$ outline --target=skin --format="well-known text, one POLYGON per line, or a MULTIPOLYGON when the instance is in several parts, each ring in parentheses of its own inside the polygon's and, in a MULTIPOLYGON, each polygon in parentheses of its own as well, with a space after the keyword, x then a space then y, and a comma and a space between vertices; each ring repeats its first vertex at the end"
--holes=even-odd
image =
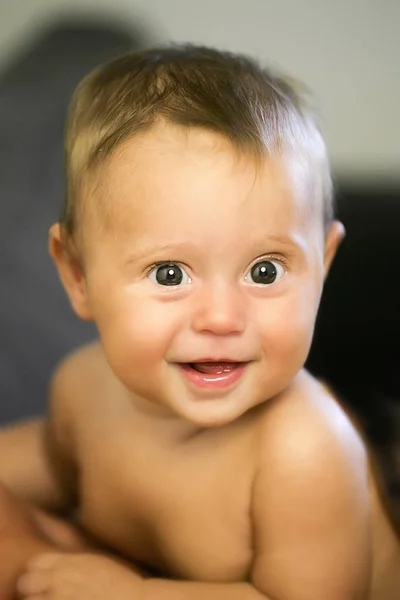
MULTIPOLYGON (((162 124, 121 146, 106 165, 97 184, 98 202, 108 213, 87 223, 81 247, 83 269, 79 269, 62 246, 59 225, 51 229, 50 249, 75 312, 82 318, 95 320, 101 341, 66 358, 53 379, 49 420, 29 425, 24 450, 36 444, 41 447, 41 506, 64 508, 78 500, 78 521, 92 537, 128 562, 78 543, 61 552, 58 532, 44 528, 46 548, 35 548, 18 584, 20 598, 63 600, 139 599, 282 600, 394 600, 399 584, 399 541, 383 506, 365 442, 332 393, 302 369, 310 346, 324 280, 344 232, 336 221, 324 237, 320 205, 309 197, 305 172, 290 172, 290 163, 270 158, 257 165, 216 134, 162 124), (225 358, 246 363, 242 377, 229 388, 208 390, 191 385, 179 364, 225 358), (183 284, 168 287, 158 284, 154 263, 174 263, 182 268, 183 284), (251 279, 252 267, 261 260, 274 261, 278 276, 272 284, 260 284, 251 279)), ((3 481, 29 500, 40 492, 24 486, 12 467, 3 481)), ((24 523, 25 540, 37 540, 37 529, 24 523)))

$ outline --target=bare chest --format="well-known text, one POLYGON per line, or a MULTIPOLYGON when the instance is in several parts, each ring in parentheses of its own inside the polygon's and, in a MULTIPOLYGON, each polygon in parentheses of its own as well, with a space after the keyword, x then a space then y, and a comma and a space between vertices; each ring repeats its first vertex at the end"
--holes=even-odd
POLYGON ((207 444, 194 444, 184 449, 166 449, 150 443, 142 438, 134 443, 123 435, 92 444, 82 465, 80 486, 82 524, 104 542, 127 557, 163 574, 178 578, 226 582, 246 579, 252 556, 250 501, 252 479, 251 452, 246 444, 230 439, 228 445, 217 439, 207 444))

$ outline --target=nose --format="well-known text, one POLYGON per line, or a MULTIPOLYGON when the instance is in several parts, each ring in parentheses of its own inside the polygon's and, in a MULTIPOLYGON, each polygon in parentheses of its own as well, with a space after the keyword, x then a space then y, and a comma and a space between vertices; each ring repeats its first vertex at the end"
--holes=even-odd
POLYGON ((242 291, 235 286, 231 286, 219 283, 220 284, 205 286, 202 290, 198 292, 195 309, 192 321, 193 330, 199 333, 209 332, 218 335, 240 334, 245 330, 246 324, 246 320, 245 299, 242 291))

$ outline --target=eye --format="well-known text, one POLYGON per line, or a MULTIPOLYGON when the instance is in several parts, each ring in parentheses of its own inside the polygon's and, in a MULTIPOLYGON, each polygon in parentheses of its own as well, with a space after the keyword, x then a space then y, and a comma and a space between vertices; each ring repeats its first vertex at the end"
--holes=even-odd
POLYGON ((187 284, 192 282, 191 278, 187 274, 183 268, 175 263, 163 263, 155 266, 149 273, 149 278, 156 283, 163 286, 178 286, 182 284, 187 284))
POLYGON ((253 283, 261 285, 269 285, 278 281, 284 276, 285 270, 283 266, 276 261, 268 260, 264 260, 257 263, 253 266, 248 274, 245 279, 253 283))

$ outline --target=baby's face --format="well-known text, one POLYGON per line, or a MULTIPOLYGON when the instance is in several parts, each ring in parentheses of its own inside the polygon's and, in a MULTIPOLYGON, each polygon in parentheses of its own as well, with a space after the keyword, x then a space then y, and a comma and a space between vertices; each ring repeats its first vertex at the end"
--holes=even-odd
POLYGON ((98 188, 107 211, 108 233, 102 234, 89 227, 86 260, 86 284, 91 314, 97 324, 107 357, 117 377, 136 395, 169 410, 196 425, 212 426, 225 424, 237 418, 250 408, 274 396, 289 384, 304 364, 310 345, 324 278, 324 242, 321 207, 311 207, 306 194, 295 194, 293 190, 307 187, 292 172, 289 177, 282 163, 266 159, 261 167, 248 157, 240 156, 232 146, 218 135, 198 130, 189 130, 165 125, 132 140, 117 152, 103 172, 98 188))

